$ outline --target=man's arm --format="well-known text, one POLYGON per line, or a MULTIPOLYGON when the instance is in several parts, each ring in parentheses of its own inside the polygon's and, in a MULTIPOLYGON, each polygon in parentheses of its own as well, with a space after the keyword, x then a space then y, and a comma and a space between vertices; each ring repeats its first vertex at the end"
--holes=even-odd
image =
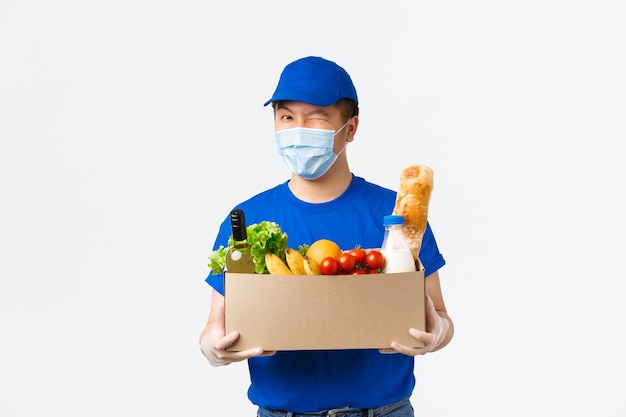
POLYGON ((379 349, 380 353, 401 353, 410 356, 421 355, 439 350, 447 345, 453 337, 454 331, 453 323, 447 313, 441 289, 438 272, 437 271, 425 278, 426 308, 426 331, 422 331, 417 329, 409 329, 409 334, 416 339, 424 343, 424 347, 420 348, 412 348, 395 342, 391 342, 391 348, 379 349))
POLYGON ((203 354, 208 360, 212 366, 220 366, 229 364, 233 362, 238 362, 255 356, 270 355, 275 352, 265 352, 260 347, 237 352, 232 352, 225 350, 230 346, 238 339, 239 333, 234 331, 225 336, 224 301, 224 297, 213 289, 210 314, 207 323, 200 336, 200 349, 203 354))
MULTIPOLYGON (((438 271, 435 271, 434 273, 425 278, 425 293, 432 299, 437 314, 441 317, 448 320, 449 324, 445 337, 432 351, 436 351, 444 347, 452 340, 454 333, 454 324, 447 312, 442 293, 438 271)), ((427 324, 427 331, 428 329, 428 322, 427 324)))

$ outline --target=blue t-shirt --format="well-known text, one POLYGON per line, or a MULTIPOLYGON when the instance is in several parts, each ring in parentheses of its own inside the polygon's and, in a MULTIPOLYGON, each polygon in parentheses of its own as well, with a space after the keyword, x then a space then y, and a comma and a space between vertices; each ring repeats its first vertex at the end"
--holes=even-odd
MULTIPOLYGON (((250 358, 248 362, 251 380, 248 396, 251 402, 264 408, 297 412, 313 412, 340 407, 371 408, 395 402, 410 395, 414 387, 414 358, 400 354, 381 354, 376 350, 347 350, 307 351, 281 351, 270 357, 250 358)), ((329 239, 335 242, 343 249, 350 249, 358 245, 365 248, 376 248, 381 246, 384 235, 383 216, 391 214, 395 204, 396 192, 368 182, 362 178, 353 176, 352 182, 344 193, 333 201, 316 204, 303 202, 292 194, 286 182, 253 197, 237 206, 244 211, 248 225, 265 221, 275 221, 288 236, 288 246, 296 248, 304 243, 309 244, 319 239, 329 239)), ((445 263, 428 223, 420 251, 420 260, 424 266, 427 276, 442 267, 445 263)), ((214 247, 226 246, 232 231, 228 215, 221 225, 214 247)), ((210 274, 205 281, 223 295, 223 274, 210 274)))

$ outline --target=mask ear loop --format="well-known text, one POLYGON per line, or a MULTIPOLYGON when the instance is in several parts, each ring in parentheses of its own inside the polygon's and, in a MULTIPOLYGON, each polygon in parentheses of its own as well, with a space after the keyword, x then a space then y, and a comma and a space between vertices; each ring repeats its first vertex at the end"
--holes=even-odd
POLYGON ((333 136, 335 136, 342 130, 346 127, 350 120, 349 118, 342 126, 342 127, 335 132, 333 136))
POLYGON ((346 141, 343 148, 335 155, 338 156, 346 149, 348 142, 349 141, 346 141))
MULTIPOLYGON (((342 130, 346 127, 349 122, 351 118, 349 118, 342 126, 342 127, 335 132, 333 136, 333 137, 335 136, 342 130)), ((348 141, 345 141, 344 147, 335 155, 338 156, 345 150, 346 146, 347 148, 348 141)))

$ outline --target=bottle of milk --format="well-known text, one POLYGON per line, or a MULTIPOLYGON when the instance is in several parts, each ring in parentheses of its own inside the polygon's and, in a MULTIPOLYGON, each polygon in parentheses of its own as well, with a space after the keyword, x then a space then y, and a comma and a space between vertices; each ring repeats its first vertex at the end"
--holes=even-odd
POLYGON ((403 231, 404 218, 400 215, 389 215, 384 217, 383 222, 385 229, 384 239, 381 247, 381 251, 385 259, 385 263, 383 267, 383 273, 413 272, 416 271, 416 264, 403 231))

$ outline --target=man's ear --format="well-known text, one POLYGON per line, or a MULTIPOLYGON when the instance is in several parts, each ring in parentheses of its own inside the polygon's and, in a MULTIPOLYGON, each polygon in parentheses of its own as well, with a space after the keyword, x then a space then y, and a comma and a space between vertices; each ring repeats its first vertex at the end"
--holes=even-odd
POLYGON ((355 135, 358 128, 359 120, 358 116, 353 116, 346 127, 347 134, 346 137, 346 141, 349 142, 353 141, 355 135))

